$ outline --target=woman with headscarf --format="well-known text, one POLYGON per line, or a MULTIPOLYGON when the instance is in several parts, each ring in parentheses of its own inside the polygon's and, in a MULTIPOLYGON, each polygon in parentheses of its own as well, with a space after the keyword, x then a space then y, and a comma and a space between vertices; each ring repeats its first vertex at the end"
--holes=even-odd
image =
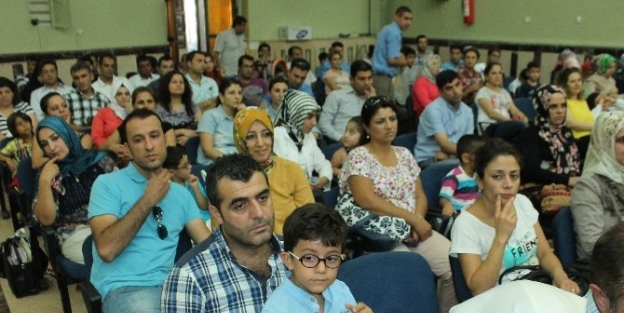
POLYGON ((592 132, 590 144, 584 166, 583 174, 572 191, 571 210, 574 220, 574 227, 576 235, 576 248, 579 259, 588 259, 591 255, 594 245, 600 236, 613 226, 623 220, 624 210, 624 112, 617 111, 603 113, 599 116, 592 132))
POLYGON ((121 83, 116 89, 114 96, 114 101, 107 106, 98 110, 92 121, 91 128, 91 132, 94 147, 97 148, 107 140, 117 129, 121 124, 125 118, 132 110, 131 95, 133 90, 121 83))
POLYGON ((411 94, 414 113, 419 117, 427 105, 440 96, 440 93, 435 81, 440 70, 441 60, 439 56, 434 54, 435 55, 428 55, 424 57, 424 63, 420 70, 419 76, 415 81, 411 91, 411 94))
POLYGON ((274 128, 269 116, 265 111, 251 107, 239 111, 234 118, 234 142, 239 153, 248 154, 262 166, 268 177, 270 191, 275 213, 275 222, 274 233, 281 235, 284 221, 296 208, 308 203, 314 203, 314 198, 308 181, 299 164, 279 157, 273 153, 274 135, 274 128))
POLYGON ((330 161, 326 160, 321 150, 318 146, 315 138, 311 131, 313 127, 317 124, 317 116, 321 109, 313 97, 303 92, 292 90, 285 93, 281 104, 277 113, 274 140, 275 140, 274 149, 275 153, 279 156, 299 164, 306 175, 311 187, 317 190, 328 189, 333 176, 332 169, 330 161), (313 175, 315 171, 318 175, 313 175))
MULTIPOLYGON (((77 263, 84 264, 82 249, 82 244, 85 238, 91 234, 87 213, 91 188, 93 183, 99 175, 110 172, 114 169, 115 161, 102 152, 95 150, 85 150, 82 146, 79 138, 66 122, 59 117, 49 116, 42 120, 36 129, 37 143, 49 159, 42 168, 39 176, 38 191, 35 202, 34 212, 38 220, 42 225, 55 227, 61 251, 66 258, 77 263)), ((79 278, 87 275, 83 273, 69 273, 74 277, 79 278)))
POLYGON ((537 90, 533 100, 536 115, 531 126, 523 130, 517 139, 517 148, 524 158, 524 165, 521 175, 521 181, 523 185, 530 184, 540 185, 561 184, 572 187, 578 181, 580 173, 580 155, 571 131, 565 124, 567 109, 565 92, 559 87, 552 85, 544 85, 537 90))
POLYGON ((617 59, 609 54, 599 54, 594 59, 594 63, 595 73, 588 77, 585 82, 587 91, 586 96, 596 92, 600 93, 602 95, 607 95, 616 96, 618 92, 615 79, 613 77, 617 68, 617 59))

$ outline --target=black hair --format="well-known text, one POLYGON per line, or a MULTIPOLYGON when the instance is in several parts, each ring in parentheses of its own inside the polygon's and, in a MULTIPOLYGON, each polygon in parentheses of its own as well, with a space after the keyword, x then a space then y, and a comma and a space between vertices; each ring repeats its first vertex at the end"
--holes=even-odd
POLYGON ((415 40, 416 40, 417 43, 419 40, 424 38, 427 39, 427 36, 423 34, 421 34, 417 36, 415 40))
MULTIPOLYGON (((77 63, 87 62, 88 63, 92 66, 94 66, 97 64, 94 64, 92 59, 91 59, 90 55, 83 55, 77 59, 77 63)), ((70 71, 71 73, 71 68, 70 71)))
POLYGON ((162 56, 158 59, 158 66, 159 68, 162 64, 162 62, 167 61, 173 61, 173 59, 167 54, 166 54, 162 56))
POLYGON ((528 80, 529 76, 528 75, 528 68, 524 68, 526 69, 522 69, 519 75, 519 78, 525 80, 525 81, 528 80))
POLYGON ((624 264, 624 250, 622 244, 624 241, 624 222, 620 222, 602 234, 595 244, 592 252, 590 264, 591 269, 590 282, 597 285, 604 293, 609 300, 609 304, 612 309, 618 307, 621 299, 624 297, 624 290, 622 286, 624 283, 624 267, 621 265, 624 264))
POLYGON ((121 125, 118 129, 121 141, 122 144, 128 142, 127 133, 127 125, 131 120, 137 119, 144 120, 151 116, 155 116, 158 120, 161 126, 161 130, 163 130, 163 136, 165 131, 162 129, 162 121, 160 117, 155 112, 150 110, 146 108, 142 108, 134 110, 126 116, 121 125))
POLYGON ((480 178, 484 177, 486 167, 496 158, 500 156, 513 156, 521 167, 522 165, 522 160, 521 156, 514 147, 513 145, 498 137, 494 137, 486 140, 486 142, 479 148, 475 152, 475 171, 480 178))
POLYGON ((89 73, 93 74, 91 62, 89 61, 80 61, 73 64, 70 69, 70 72, 72 75, 77 72, 81 70, 87 70, 89 73))
POLYGON ((406 56, 411 55, 416 55, 416 50, 409 46, 403 46, 401 49, 401 53, 406 56))
POLYGON ((269 50, 270 52, 271 48, 270 46, 267 42, 263 42, 259 44, 258 48, 258 52, 259 52, 263 49, 261 48, 267 47, 269 50))
POLYGON ((117 61, 116 58, 112 53, 108 52, 105 52, 101 54, 98 59, 98 63, 101 65, 103 61, 104 58, 109 58, 114 60, 116 65, 117 61))
POLYGON ((222 200, 219 190, 219 180, 226 178, 232 180, 243 182, 249 182, 253 175, 257 172, 262 173, 268 185, 268 178, 259 163, 255 161, 252 157, 246 154, 231 154, 217 158, 209 168, 207 173, 205 185, 206 187, 206 193, 210 203, 216 207, 219 212, 222 211, 220 207, 222 200))
POLYGON ((501 63, 497 62, 488 62, 486 66, 483 73, 484 73, 484 76, 487 76, 493 68, 495 66, 500 66, 502 69, 502 67, 501 63))
POLYGON ((136 64, 138 69, 139 65, 140 62, 149 61, 151 66, 151 62, 149 57, 145 54, 141 54, 136 57, 136 64))
POLYGON ((303 50, 302 49, 302 48, 298 46, 294 45, 294 46, 289 47, 287 51, 288 55, 288 56, 292 57, 295 49, 303 50))
POLYGON ((287 86, 289 85, 288 82, 287 78, 281 75, 277 75, 279 76, 274 76, 269 83, 269 87, 268 90, 270 91, 275 84, 279 83, 283 83, 287 85, 287 86))
POLYGON ((439 73, 436 77, 436 85, 440 91, 442 91, 445 85, 446 85, 452 82, 459 77, 457 72, 456 72, 452 70, 444 70, 439 73))
MULTIPOLYGON (((368 126, 370 125, 372 118, 381 108, 391 108, 397 114, 397 108, 395 102, 390 97, 386 96, 375 96, 367 99, 363 105, 361 112, 362 124, 368 126)), ((370 138, 367 138, 366 134, 367 133, 363 132, 358 143, 358 146, 364 145, 370 141, 370 138)))
POLYGON ((449 48, 449 51, 452 52, 454 50, 460 50, 463 54, 462 47, 463 46, 456 44, 451 44, 449 48))
POLYGON ((169 85, 174 75, 180 75, 184 82, 184 92, 182 95, 182 103, 184 104, 185 110, 190 119, 194 116, 192 96, 192 90, 190 84, 183 73, 175 70, 164 75, 160 80, 159 92, 158 92, 160 104, 168 112, 172 111, 170 105, 171 99, 171 94, 169 90, 169 85))
POLYGON ((13 97, 12 102, 13 106, 17 105, 20 101, 20 95, 17 88, 16 84, 11 80, 5 77, 0 77, 0 88, 5 87, 9 88, 13 94, 13 97))
POLYGON ((53 97, 55 96, 59 96, 64 99, 64 98, 60 93, 56 92, 51 92, 47 94, 40 100, 40 107, 45 117, 46 116, 48 115, 47 110, 49 104, 49 100, 53 97))
POLYGON ((496 52, 502 53, 501 49, 497 47, 490 47, 488 50, 488 56, 492 55, 495 51, 496 52))
POLYGON ((540 66, 539 62, 535 61, 531 61, 529 62, 528 62, 526 67, 527 69, 538 68, 539 70, 540 66))
MULTIPOLYGON (((238 79, 237 77, 233 76, 231 77, 226 77, 222 78, 220 83, 219 86, 219 93, 220 95, 224 95, 226 91, 230 86, 234 85, 238 85, 242 87, 241 83, 238 79)), ((222 103, 220 97, 217 100, 217 105, 219 105, 222 103)))
POLYGON ((356 60, 351 64, 350 69, 350 73, 351 77, 356 77, 358 72, 362 72, 369 71, 372 73, 372 67, 368 62, 361 60, 356 60))
POLYGON ((309 71, 310 69, 310 63, 304 59, 302 58, 295 58, 297 59, 293 59, 291 63, 291 71, 293 68, 297 68, 303 71, 309 71))
POLYGON ((187 155, 185 148, 175 145, 177 146, 168 146, 167 149, 167 155, 162 165, 163 168, 173 170, 178 169, 179 164, 182 159, 185 155, 187 155))
POLYGON ((340 47, 344 48, 344 46, 342 42, 338 41, 334 41, 331 45, 331 47, 332 49, 336 47, 340 47))
POLYGON ((245 17, 241 16, 236 16, 233 20, 233 27, 236 26, 243 25, 247 23, 247 19, 245 17))
POLYGON ((408 13, 412 13, 412 11, 409 7, 405 6, 399 6, 395 12, 395 15, 399 15, 399 16, 406 12, 408 13))
POLYGON ((204 52, 200 51, 192 51, 188 53, 187 52, 185 62, 192 62, 192 59, 193 61, 195 55, 200 54, 204 56, 205 58, 206 54, 204 52))
POLYGON ((348 228, 342 216, 335 210, 329 208, 322 204, 316 203, 308 203, 294 210, 286 219, 283 226, 284 251, 292 251, 300 240, 309 240, 313 241, 320 240, 323 245, 327 247, 340 247, 341 251, 344 251, 347 237, 348 228))
POLYGON ((255 61, 253 57, 249 55, 243 55, 239 57, 238 62, 238 67, 241 67, 243 63, 243 60, 247 60, 252 62, 253 63, 255 61))
POLYGON ((322 62, 326 59, 328 58, 328 53, 324 51, 322 52, 320 52, 318 56, 318 59, 321 63, 322 62))
POLYGON ((456 148, 456 154, 457 158, 461 161, 464 153, 474 154, 477 149, 483 145, 486 141, 485 137, 473 134, 464 135, 458 140, 456 148))
POLYGON ((133 106, 136 101, 137 96, 141 93, 145 93, 146 92, 150 94, 151 94, 154 99, 155 102, 156 100, 153 90, 145 86, 142 86, 137 88, 132 92, 132 105, 133 103, 133 106))
POLYGON ((34 131, 32 128, 32 121, 31 117, 24 113, 19 111, 17 111, 12 114, 11 114, 7 120, 7 128, 14 138, 18 138, 19 136, 16 125, 17 119, 19 118, 27 122, 31 125, 31 131, 34 135, 34 131))
POLYGON ((463 50, 464 57, 466 56, 468 52, 472 52, 471 51, 475 53, 477 57, 477 61, 480 57, 480 52, 475 48, 471 46, 465 46, 463 50))

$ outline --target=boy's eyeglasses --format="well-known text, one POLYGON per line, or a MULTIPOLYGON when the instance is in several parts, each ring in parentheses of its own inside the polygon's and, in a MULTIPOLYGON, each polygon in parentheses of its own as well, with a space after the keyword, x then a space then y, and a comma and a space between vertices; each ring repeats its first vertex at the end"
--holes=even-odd
POLYGON ((157 227, 157 232, 160 239, 163 240, 168 236, 168 231, 165 225, 161 224, 161 223, 163 216, 163 210, 159 207, 157 206, 153 208, 152 213, 158 224, 157 227))
POLYGON ((334 269, 339 267, 344 260, 344 255, 330 255, 323 258, 319 258, 318 256, 310 254, 306 254, 300 257, 289 251, 288 253, 290 254, 302 263, 303 266, 309 268, 315 268, 322 260, 325 265, 328 268, 334 269))

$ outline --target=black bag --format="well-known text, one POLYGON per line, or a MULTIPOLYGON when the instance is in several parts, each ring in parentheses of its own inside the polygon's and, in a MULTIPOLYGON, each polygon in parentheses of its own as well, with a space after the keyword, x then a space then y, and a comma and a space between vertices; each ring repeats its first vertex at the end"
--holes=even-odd
POLYGON ((32 261, 32 253, 30 249, 30 244, 25 238, 19 237, 11 237, 2 243, 2 252, 1 254, 6 278, 11 289, 16 298, 37 294, 39 293, 38 278, 35 277, 34 265, 32 261))
MULTIPOLYGON (((504 271, 499 277, 498 283, 501 284, 504 277, 510 273, 519 270, 529 270, 529 272, 518 277, 512 280, 514 281, 519 280, 529 280, 551 285, 553 284, 553 280, 551 276, 538 265, 527 265, 523 266, 515 266, 504 271)), ((570 280, 574 281, 579 287, 581 296, 587 293, 589 289, 589 264, 585 262, 581 261, 574 264, 565 270, 570 280)))

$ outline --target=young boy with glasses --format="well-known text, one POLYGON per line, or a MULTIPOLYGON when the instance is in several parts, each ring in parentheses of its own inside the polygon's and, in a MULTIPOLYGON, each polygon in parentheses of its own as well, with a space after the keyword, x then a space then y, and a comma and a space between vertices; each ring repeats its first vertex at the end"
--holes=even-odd
POLYGON ((284 243, 284 250, 281 254, 282 261, 291 272, 289 279, 284 281, 271 295, 265 304, 262 312, 268 313, 281 312, 372 312, 366 304, 356 302, 347 285, 336 279, 338 268, 344 260, 343 248, 347 237, 347 226, 341 215, 336 211, 319 204, 314 203, 305 205, 295 210, 286 220, 283 227, 284 243))

